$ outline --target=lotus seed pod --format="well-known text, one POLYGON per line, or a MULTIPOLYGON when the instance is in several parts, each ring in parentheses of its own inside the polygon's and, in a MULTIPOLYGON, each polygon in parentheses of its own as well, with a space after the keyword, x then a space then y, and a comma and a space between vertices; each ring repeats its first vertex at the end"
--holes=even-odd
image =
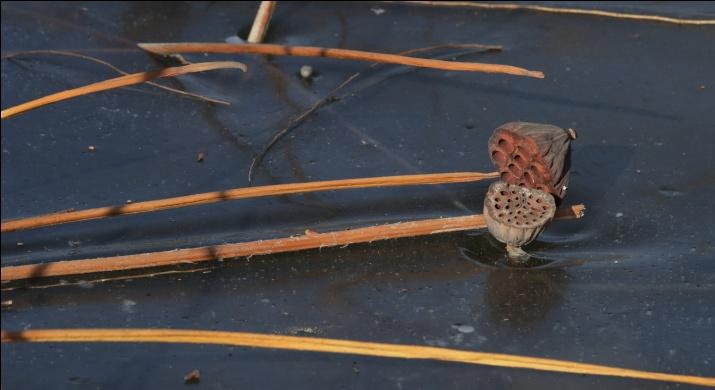
POLYGON ((531 242, 542 232, 548 222, 554 217, 556 206, 552 195, 543 191, 497 181, 491 185, 485 197, 483 213, 488 230, 497 240, 506 244, 508 249, 520 251, 518 248, 531 242))
POLYGON ((511 122, 498 127, 494 132, 489 141, 489 149, 490 157, 500 173, 502 181, 550 193, 561 200, 565 195, 569 180, 570 170, 570 142, 576 138, 576 132, 572 129, 565 130, 552 125, 523 122, 511 122))

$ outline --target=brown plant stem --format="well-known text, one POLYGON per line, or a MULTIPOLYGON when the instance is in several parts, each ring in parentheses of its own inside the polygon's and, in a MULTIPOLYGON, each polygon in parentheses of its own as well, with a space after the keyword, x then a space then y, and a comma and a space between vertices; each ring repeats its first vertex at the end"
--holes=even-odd
POLYGON ((59 212, 31 217, 12 220, 2 221, 0 231, 3 233, 95 219, 199 205, 231 200, 312 192, 394 186, 407 186, 473 182, 499 177, 497 172, 484 173, 474 172, 454 172, 448 173, 389 176, 282 184, 231 189, 127 204, 66 212, 59 212))
POLYGON ((245 72, 247 69, 245 65, 239 62, 231 61, 223 61, 219 62, 210 62, 198 63, 182 66, 165 68, 157 71, 141 72, 122 76, 115 78, 94 83, 80 87, 52 94, 18 105, 2 110, 0 114, 0 118, 4 119, 34 109, 50 104, 80 96, 146 82, 157 78, 166 77, 175 77, 183 74, 229 68, 240 69, 245 72))
POLYGON ((252 43, 261 43, 263 40, 267 31, 269 23, 276 6, 276 1, 261 1, 261 2, 248 37, 247 42, 252 43))
MULTIPOLYGON (((306 230, 304 235, 281 238, 229 244, 130 255, 78 260, 68 260, 37 264, 1 267, 0 280, 4 282, 8 281, 115 271, 119 271, 164 266, 185 263, 194 263, 222 259, 289 252, 319 248, 339 246, 383 240, 485 228, 485 223, 482 214, 404 222, 323 233, 306 230)), ((558 209, 555 219, 563 219, 581 218, 585 208, 582 204, 558 209)))
POLYGON ((656 15, 627 13, 590 9, 557 7, 529 4, 501 3, 488 3, 464 1, 383 1, 387 3, 441 7, 454 7, 480 9, 513 11, 516 10, 523 10, 549 13, 579 15, 597 16, 640 21, 651 21, 669 23, 683 25, 715 25, 715 19, 690 19, 678 18, 656 15))
POLYGON ((284 56, 319 57, 393 64, 456 71, 464 71, 505 74, 537 78, 544 78, 544 74, 539 71, 534 71, 509 65, 463 62, 428 59, 390 54, 344 49, 300 46, 290 46, 271 44, 243 44, 239 45, 222 43, 139 43, 139 47, 151 53, 159 55, 195 53, 248 54, 279 55, 284 56))
POLYGON ((11 331, 3 330, 0 334, 0 342, 5 343, 34 342, 66 342, 75 343, 102 342, 125 343, 169 343, 215 345, 316 352, 405 359, 422 359, 501 367, 529 369, 543 371, 588 375, 623 377, 715 387, 715 378, 655 372, 545 358, 414 345, 395 344, 323 338, 224 331, 180 329, 37 329, 35 330, 11 331))
MULTIPOLYGON (((4 59, 11 59, 17 57, 36 55, 55 55, 73 57, 88 60, 105 66, 113 70, 118 73, 125 75, 129 74, 108 62, 95 57, 70 51, 56 50, 30 50, 28 51, 13 52, 2 57, 4 59)), ((182 95, 204 101, 226 105, 230 105, 230 103, 226 101, 209 97, 165 86, 151 81, 147 81, 146 84, 162 89, 166 91, 182 95)))

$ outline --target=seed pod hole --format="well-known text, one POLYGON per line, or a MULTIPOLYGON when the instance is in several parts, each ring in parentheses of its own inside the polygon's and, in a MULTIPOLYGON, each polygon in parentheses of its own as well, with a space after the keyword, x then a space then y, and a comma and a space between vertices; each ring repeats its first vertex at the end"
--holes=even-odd
POLYGON ((514 162, 523 168, 526 167, 527 163, 526 159, 519 154, 516 154, 514 157, 514 162))

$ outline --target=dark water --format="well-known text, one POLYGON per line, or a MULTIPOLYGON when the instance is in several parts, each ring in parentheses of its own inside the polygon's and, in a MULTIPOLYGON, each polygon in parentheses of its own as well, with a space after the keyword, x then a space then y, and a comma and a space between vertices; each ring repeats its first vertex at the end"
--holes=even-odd
MULTIPOLYGON (((179 77, 166 83, 233 103, 229 107, 207 104, 143 86, 97 94, 42 108, 2 122, 2 219, 8 219, 73 208, 78 209, 245 186, 249 163, 271 134, 355 72, 364 71, 340 100, 323 109, 277 144, 256 174, 256 184, 427 172, 491 170, 485 143, 494 127, 514 119, 577 128, 568 203, 586 203, 585 219, 555 223, 527 250, 535 256, 529 269, 507 267, 502 248, 483 232, 458 233, 207 264, 198 272, 98 283, 82 282, 72 286, 4 291, 1 298, 14 304, 2 310, 2 328, 16 330, 61 327, 127 327, 196 328, 289 334, 425 345, 556 358, 646 370, 715 376, 715 211, 713 207, 715 127, 715 28, 519 12, 491 12, 375 4, 279 4, 267 38, 269 42, 393 52, 451 42, 473 42, 504 45, 504 52, 466 55, 463 60, 512 64, 546 72, 546 80, 381 66, 368 71, 367 64, 319 59, 242 57, 250 72, 223 70, 179 77), (311 64, 320 74, 310 85, 295 75, 303 64, 311 64)), ((183 386, 183 375, 198 367, 202 386, 213 388, 475 388, 680 388, 676 384, 442 363, 207 346, 72 344, 14 344, 2 346, 2 388, 159 388, 183 386)), ((136 253, 291 235, 310 228, 318 231, 480 211, 487 183, 313 194, 231 202, 2 235, 2 265, 136 253)), ((218 41, 249 30, 256 4, 206 3, 86 3, 70 4, 2 3, 2 53, 38 49, 74 49, 106 60, 129 72, 160 66, 134 48, 135 42, 218 41)), ((37 56, 2 63, 2 107, 116 75, 111 70, 76 58, 37 56)), ((690 17, 713 17, 713 4, 607 4, 612 9, 690 17)), ((194 62, 230 57, 192 55, 194 62)), ((441 50, 430 56, 457 55, 462 51, 441 50)))

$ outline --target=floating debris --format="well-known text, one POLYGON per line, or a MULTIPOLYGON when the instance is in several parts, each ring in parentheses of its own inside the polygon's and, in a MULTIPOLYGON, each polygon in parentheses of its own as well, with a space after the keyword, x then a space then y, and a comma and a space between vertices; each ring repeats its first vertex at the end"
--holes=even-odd
POLYGON ((187 384, 194 384, 199 382, 200 380, 200 372, 197 368, 184 376, 184 382, 187 384))
POLYGON ((469 325, 457 324, 453 324, 455 325, 451 326, 459 332, 465 334, 473 333, 475 330, 474 326, 469 325))
POLYGON ((300 67, 299 73, 302 78, 307 80, 312 78, 314 74, 314 70, 312 66, 308 65, 304 65, 300 67))

